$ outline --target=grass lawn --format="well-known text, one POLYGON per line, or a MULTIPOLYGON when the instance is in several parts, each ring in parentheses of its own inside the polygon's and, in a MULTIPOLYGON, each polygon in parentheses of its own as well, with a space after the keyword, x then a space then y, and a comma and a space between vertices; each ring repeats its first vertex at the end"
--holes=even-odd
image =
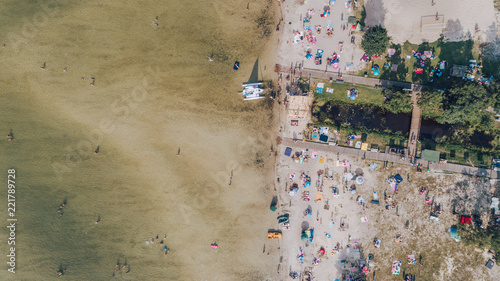
POLYGON ((314 96, 316 100, 321 101, 335 101, 337 100, 354 104, 361 103, 371 104, 376 105, 381 107, 384 102, 384 97, 381 89, 375 89, 369 86, 352 84, 346 83, 347 84, 342 84, 334 82, 330 83, 329 81, 323 80, 314 80, 314 89, 316 88, 317 83, 321 82, 325 82, 325 87, 322 94, 318 93, 314 90, 314 96), (347 90, 353 89, 352 88, 358 89, 358 96, 356 100, 352 100, 347 97, 347 90), (327 93, 326 90, 327 88, 331 88, 335 89, 333 93, 327 93))
POLYGON ((367 64, 365 68, 358 73, 360 75, 367 73, 368 77, 399 81, 403 81, 424 84, 429 84, 432 79, 434 84, 439 85, 445 85, 449 82, 448 77, 450 68, 454 65, 468 65, 468 59, 478 59, 479 47, 472 40, 457 42, 445 42, 438 40, 434 42, 425 42, 419 45, 406 42, 402 45, 398 44, 391 44, 390 48, 396 49, 396 53, 390 57, 385 54, 380 58, 376 58, 367 64), (420 67, 412 53, 413 50, 419 52, 432 51, 434 55, 435 59, 427 59, 424 67, 420 67), (431 70, 437 66, 442 61, 447 62, 447 66, 440 78, 434 78, 430 76, 431 70), (374 65, 378 65, 381 73, 377 76, 373 75, 371 69, 374 65), (418 67, 423 69, 423 74, 418 74, 414 73, 414 69, 418 67), (391 71, 390 67, 394 64, 398 65, 397 71, 391 71), (384 66, 386 62, 390 65, 387 67, 384 66), (410 59, 406 58, 410 55, 410 59))
MULTIPOLYGON (((400 146, 405 147, 406 145, 407 138, 403 136, 385 134, 370 132, 363 130, 351 128, 340 128, 340 140, 339 145, 346 146, 346 140, 349 135, 362 135, 361 141, 369 144, 369 148, 374 144, 378 145, 379 151, 385 151, 385 146, 400 146)), ((354 143, 361 140, 359 139, 355 139, 354 143)))
POLYGON ((487 154, 476 151, 469 150, 463 147, 456 145, 446 145, 436 144, 432 141, 426 140, 422 140, 421 145, 421 150, 428 149, 436 150, 441 152, 441 158, 446 160, 451 163, 454 163, 466 165, 471 165, 471 162, 475 167, 490 168, 493 158, 494 157, 487 154))

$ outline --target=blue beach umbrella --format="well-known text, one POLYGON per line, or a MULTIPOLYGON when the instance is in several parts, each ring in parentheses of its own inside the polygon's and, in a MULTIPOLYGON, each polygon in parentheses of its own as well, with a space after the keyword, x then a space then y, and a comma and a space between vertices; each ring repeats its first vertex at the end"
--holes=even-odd
POLYGON ((352 100, 356 100, 357 97, 356 94, 355 95, 354 93, 350 95, 350 99, 352 100))

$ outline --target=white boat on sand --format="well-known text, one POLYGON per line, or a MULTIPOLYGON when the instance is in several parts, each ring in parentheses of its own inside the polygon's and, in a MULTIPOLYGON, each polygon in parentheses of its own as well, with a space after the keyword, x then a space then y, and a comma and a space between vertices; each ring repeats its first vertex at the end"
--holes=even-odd
POLYGON ((243 91, 239 92, 241 93, 245 96, 244 100, 253 100, 265 98, 265 96, 260 96, 260 95, 264 90, 264 89, 258 87, 261 85, 263 85, 263 83, 250 83, 248 84, 244 84, 241 86, 245 87, 243 91))

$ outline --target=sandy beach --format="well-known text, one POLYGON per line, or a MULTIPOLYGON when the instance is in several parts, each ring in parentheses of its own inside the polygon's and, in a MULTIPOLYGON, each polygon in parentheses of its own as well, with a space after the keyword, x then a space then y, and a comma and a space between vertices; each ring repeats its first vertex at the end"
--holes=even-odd
MULTIPOLYGON (((43 7, 34 2, 21 5, 14 1, 3 1, 2 6, 3 25, 1 37, 6 46, 2 49, 1 75, 2 129, 4 135, 13 134, 14 140, 1 142, 2 171, 15 167, 18 176, 17 213, 20 224, 17 234, 18 273, 14 276, 0 273, 2 280, 49 280, 57 277, 57 271, 65 269, 64 278, 70 280, 104 280, 113 276, 125 280, 266 280, 276 271, 267 264, 277 258, 278 252, 270 246, 263 255, 262 248, 266 241, 266 223, 274 220, 268 211, 273 188, 269 181, 272 159, 268 155, 273 139, 267 132, 272 121, 270 107, 264 102, 244 102, 238 92, 249 77, 255 61, 259 57, 261 77, 269 77, 271 66, 266 25, 258 27, 255 19, 272 20, 274 6, 265 1, 247 1, 174 2, 144 1, 124 5, 120 3, 89 2, 71 4, 66 1, 54 1, 43 7), (240 61, 240 70, 235 72, 232 68, 235 61, 240 61), (56 210, 66 200, 62 217, 56 210), (209 247, 214 241, 220 246, 216 249, 209 247), (164 254, 163 246, 170 248, 168 255, 164 254), (116 264, 125 267, 117 271, 116 264), (214 62, 207 60, 213 54, 214 62)), ((0 249, 6 251, 7 244, 2 243, 0 249)))
POLYGON ((493 40, 497 33, 497 23, 493 1, 482 1, 478 0, 474 1, 460 0, 427 0, 423 1, 401 0, 373 0, 366 3, 366 8, 367 16, 365 21, 368 26, 381 25, 388 30, 388 34, 396 44, 402 44, 406 41, 415 44, 420 44, 425 41, 430 42, 436 41, 443 33, 445 40, 458 41, 466 39, 470 36, 476 40, 489 41, 493 40))
MULTIPOLYGON (((445 173, 440 170, 418 173, 415 167, 379 162, 333 153, 333 147, 323 143, 323 149, 312 149, 304 139, 304 130, 311 121, 310 114, 298 115, 296 106, 303 101, 295 103, 290 96, 282 95, 279 110, 280 121, 279 129, 283 144, 278 147, 275 184, 277 188, 278 206, 276 217, 286 215, 290 219, 287 225, 275 223, 271 229, 282 231, 283 235, 279 242, 280 252, 280 276, 276 280, 292 280, 295 273, 298 280, 344 280, 349 273, 359 277, 364 264, 368 265, 369 254, 374 256, 373 262, 364 278, 368 280, 402 280, 406 273, 419 276, 417 280, 494 280, 499 268, 490 271, 483 265, 492 256, 485 251, 459 243, 450 238, 449 227, 457 223, 457 214, 453 208, 459 200, 463 200, 460 186, 471 187, 470 206, 456 211, 461 213, 483 212, 487 206, 490 193, 500 188, 497 182, 488 180, 480 181, 474 177, 445 173), (398 174, 404 178, 397 193, 391 188, 388 180, 398 174), (437 222, 430 219, 429 214, 439 205, 442 211, 437 222), (402 261, 400 275, 395 275, 390 270, 394 261, 402 261), (348 174, 363 178, 363 183, 344 179, 348 174), (407 262, 408 255, 414 255, 419 262, 411 265, 407 262), (374 247, 374 238, 382 241, 380 247, 374 247), (375 191, 380 204, 372 204, 375 191), (291 152, 291 156, 284 155, 288 148, 291 152), (369 167, 373 164, 378 165, 372 171, 369 167), (424 187, 427 195, 420 193, 424 187), (295 184, 298 191, 291 191, 295 184), (311 229, 315 233, 311 240, 311 229)), ((495 25, 493 1, 455 2, 437 0, 435 6, 420 3, 428 1, 388 1, 374 0, 366 3, 366 24, 370 26, 380 24, 386 27, 394 43, 433 41, 438 39, 441 32, 425 31, 425 36, 414 28, 422 15, 433 14, 435 19, 436 9, 445 15, 444 34, 447 40, 461 40, 467 32, 474 33, 476 22, 481 30, 473 35, 475 39, 486 40, 492 35, 490 27, 495 25)), ((326 18, 319 15, 327 4, 310 1, 286 1, 281 5, 285 26, 281 35, 278 53, 279 63, 284 66, 301 66, 305 68, 325 69, 325 64, 318 66, 311 60, 305 60, 307 49, 311 47, 313 56, 317 49, 324 49, 325 53, 339 52, 338 41, 346 40, 348 33, 336 32, 343 13, 344 20, 351 14, 344 8, 344 1, 338 1, 330 6, 330 15, 326 18), (318 25, 326 26, 331 19, 336 33, 331 38, 315 33, 316 41, 314 46, 305 40, 293 43, 295 32, 304 30, 302 19, 311 9, 315 11, 308 24, 314 27, 318 25)), ((340 58, 341 71, 345 71, 346 62, 354 61, 354 70, 361 65, 359 59, 363 53, 357 45, 344 44, 345 49, 340 58)), ((283 77, 281 86, 284 90, 291 83, 283 77)), ((356 42, 360 43, 360 35, 355 33, 356 42)), ((336 136, 331 127, 329 137, 336 136)), ((312 79, 313 88, 318 81, 312 79)), ((304 113, 308 109, 304 102, 304 113)))

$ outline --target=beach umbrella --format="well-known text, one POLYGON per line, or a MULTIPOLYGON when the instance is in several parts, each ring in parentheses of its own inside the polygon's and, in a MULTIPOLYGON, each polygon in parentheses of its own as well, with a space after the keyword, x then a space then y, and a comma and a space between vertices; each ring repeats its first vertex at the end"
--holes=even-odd
POLYGON ((309 53, 307 54, 306 55, 306 59, 312 59, 312 55, 309 53))
POLYGON ((353 94, 350 95, 350 99, 352 100, 356 100, 357 96, 357 95, 353 93, 353 94))
POLYGON ((332 67, 334 68, 332 69, 336 69, 335 70, 339 68, 339 65, 336 61, 335 63, 333 63, 332 67))
POLYGON ((362 184, 364 181, 365 180, 361 177, 357 177, 356 181, 358 184, 362 184))

